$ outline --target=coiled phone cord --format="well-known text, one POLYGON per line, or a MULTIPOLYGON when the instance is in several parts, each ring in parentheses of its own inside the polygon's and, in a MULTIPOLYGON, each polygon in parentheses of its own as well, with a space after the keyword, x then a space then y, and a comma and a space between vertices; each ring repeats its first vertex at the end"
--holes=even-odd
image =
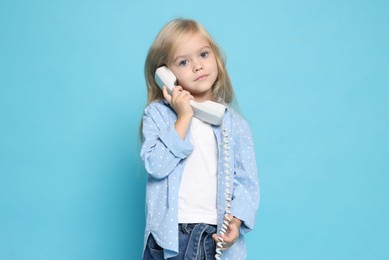
POLYGON ((221 235, 226 233, 230 223, 231 219, 231 189, 232 187, 230 177, 231 174, 230 159, 231 161, 230 154, 229 137, 226 129, 223 125, 222 130, 222 145, 223 149, 222 153, 223 155, 224 173, 225 177, 226 187, 224 194, 225 198, 225 213, 223 218, 223 222, 221 228, 220 233, 218 237, 219 242, 217 242, 216 253, 215 258, 218 260, 222 259, 221 258, 224 241, 221 237, 221 235))

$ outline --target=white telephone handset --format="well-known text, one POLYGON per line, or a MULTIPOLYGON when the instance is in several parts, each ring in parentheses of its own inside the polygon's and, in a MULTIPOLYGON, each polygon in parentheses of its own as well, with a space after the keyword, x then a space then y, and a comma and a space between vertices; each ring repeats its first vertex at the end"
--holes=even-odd
MULTIPOLYGON (((214 125, 221 125, 222 121, 226 107, 222 104, 211 101, 206 101, 201 103, 191 100, 190 103, 192 107, 194 112, 194 116, 198 118, 203 121, 207 122, 214 125)), ((166 66, 162 66, 157 69, 155 73, 155 79, 160 88, 163 88, 163 86, 166 86, 169 93, 170 94, 175 86, 177 80, 175 76, 166 66)))

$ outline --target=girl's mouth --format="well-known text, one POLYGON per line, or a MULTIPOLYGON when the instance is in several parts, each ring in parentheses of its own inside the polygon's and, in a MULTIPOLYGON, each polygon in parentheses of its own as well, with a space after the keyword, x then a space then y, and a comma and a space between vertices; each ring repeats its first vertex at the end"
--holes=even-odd
POLYGON ((196 81, 201 81, 207 78, 209 76, 206 74, 202 75, 201 75, 194 80, 196 81))

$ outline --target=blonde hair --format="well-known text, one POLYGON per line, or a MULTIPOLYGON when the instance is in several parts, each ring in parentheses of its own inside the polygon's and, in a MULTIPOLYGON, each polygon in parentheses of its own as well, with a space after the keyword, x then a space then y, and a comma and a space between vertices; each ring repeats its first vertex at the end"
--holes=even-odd
POLYGON ((180 19, 174 19, 163 27, 156 37, 148 52, 144 70, 147 87, 147 104, 157 100, 163 99, 163 95, 154 78, 154 75, 157 68, 164 65, 168 66, 172 63, 173 56, 178 44, 183 37, 195 33, 201 33, 209 43, 211 48, 215 55, 218 69, 218 76, 212 88, 213 101, 221 101, 227 104, 231 104, 234 100, 234 94, 231 82, 226 69, 225 62, 225 58, 220 49, 209 33, 201 24, 194 20, 178 18, 180 19))

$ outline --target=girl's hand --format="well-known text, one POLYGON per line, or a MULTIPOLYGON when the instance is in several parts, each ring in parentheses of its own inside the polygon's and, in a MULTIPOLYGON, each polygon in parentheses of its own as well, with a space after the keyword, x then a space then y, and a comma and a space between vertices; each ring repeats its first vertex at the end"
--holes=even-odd
MULTIPOLYGON (((225 234, 222 234, 221 237, 223 240, 224 241, 223 246, 223 250, 227 249, 233 245, 237 240, 239 236, 239 229, 241 225, 241 220, 230 215, 229 217, 231 220, 229 224, 228 228, 225 234)), ((217 243, 219 242, 219 238, 216 233, 212 235, 213 238, 216 242, 217 243)))
POLYGON ((189 101, 194 99, 192 95, 187 91, 183 90, 182 86, 177 86, 172 90, 171 96, 168 92, 166 87, 163 87, 163 96, 173 108, 177 114, 177 119, 175 123, 175 128, 179 136, 184 140, 188 131, 189 126, 194 113, 189 101))
POLYGON ((192 95, 187 91, 185 90, 180 86, 176 86, 173 90, 171 94, 171 96, 168 92, 166 87, 163 88, 163 95, 165 99, 166 99, 176 112, 179 118, 180 117, 187 117, 191 118, 193 115, 193 110, 191 106, 190 105, 189 101, 194 99, 192 95))

